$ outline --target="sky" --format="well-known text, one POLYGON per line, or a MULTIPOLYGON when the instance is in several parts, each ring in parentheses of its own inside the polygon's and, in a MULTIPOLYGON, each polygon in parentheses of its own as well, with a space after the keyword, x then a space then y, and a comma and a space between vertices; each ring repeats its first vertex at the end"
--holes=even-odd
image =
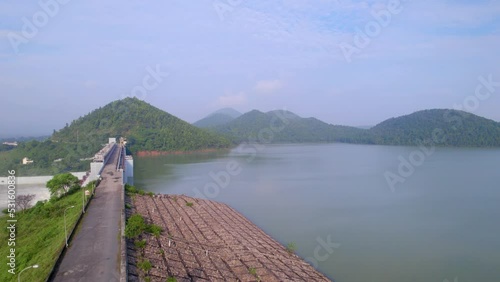
POLYGON ((500 122, 500 1, 390 0, 357 1, 345 0, 285 0, 267 1, 223 0, 177 1, 57 0, 24 1, 4 0, 0 2, 0 80, 1 101, 0 120, 0 137, 50 134, 75 119, 114 100, 135 96, 188 122, 194 122, 222 107, 232 107, 239 111, 287 109, 304 117, 314 116, 328 123, 357 126, 374 125, 386 119, 429 108, 459 108, 500 122))

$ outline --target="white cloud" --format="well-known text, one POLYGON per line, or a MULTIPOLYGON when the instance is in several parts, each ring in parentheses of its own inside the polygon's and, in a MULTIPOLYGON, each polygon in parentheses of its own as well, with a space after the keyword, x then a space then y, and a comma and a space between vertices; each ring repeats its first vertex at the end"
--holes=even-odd
POLYGON ((216 105, 222 107, 233 107, 243 105, 247 103, 247 98, 245 93, 243 92, 239 92, 238 94, 234 95, 228 95, 220 96, 218 97, 216 105))
POLYGON ((262 81, 258 81, 255 87, 255 90, 260 93, 272 93, 282 88, 283 86, 283 82, 280 80, 260 80, 262 81))

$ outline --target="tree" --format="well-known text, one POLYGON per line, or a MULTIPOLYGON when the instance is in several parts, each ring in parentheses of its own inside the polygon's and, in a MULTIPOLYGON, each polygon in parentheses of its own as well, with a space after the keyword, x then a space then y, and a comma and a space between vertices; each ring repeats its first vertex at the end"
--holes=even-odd
POLYGON ((29 194, 25 195, 20 195, 16 197, 17 206, 20 207, 21 210, 25 210, 31 207, 31 202, 35 197, 35 195, 33 194, 29 194))
POLYGON ((60 174, 56 175, 50 180, 48 181, 46 185, 50 192, 52 197, 57 196, 55 197, 60 196, 66 193, 72 188, 79 186, 79 182, 78 178, 70 173, 63 173, 65 174, 60 174))

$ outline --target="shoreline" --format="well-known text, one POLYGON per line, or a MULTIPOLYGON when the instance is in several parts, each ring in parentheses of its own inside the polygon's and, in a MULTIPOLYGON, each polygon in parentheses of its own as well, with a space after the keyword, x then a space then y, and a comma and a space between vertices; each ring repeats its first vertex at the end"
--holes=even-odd
POLYGON ((170 155, 185 155, 199 153, 209 153, 221 151, 225 150, 229 150, 233 147, 228 147, 226 148, 213 148, 201 149, 186 151, 158 151, 154 150, 150 151, 139 151, 134 154, 138 157, 150 157, 170 155))

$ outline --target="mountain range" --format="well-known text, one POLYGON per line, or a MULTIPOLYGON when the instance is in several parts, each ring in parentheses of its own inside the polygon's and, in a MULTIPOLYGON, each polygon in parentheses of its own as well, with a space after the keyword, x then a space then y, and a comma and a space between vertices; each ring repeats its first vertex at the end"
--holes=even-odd
POLYGON ((387 145, 399 145, 416 146, 426 142, 439 146, 500 147, 500 123, 462 111, 446 109, 433 109, 420 111, 407 115, 386 120, 373 127, 362 129, 364 128, 328 124, 313 117, 303 118, 293 113, 286 111, 272 111, 264 113, 257 110, 253 110, 236 118, 227 118, 225 122, 206 127, 209 131, 220 134, 235 142, 250 141, 248 140, 259 141, 259 136, 267 142, 275 143, 336 142, 387 145))
POLYGON ((212 114, 192 125, 164 111, 136 98, 127 98, 112 102, 73 121, 44 140, 20 141, 17 147, 0 148, 0 171, 6 172, 9 168, 19 170, 21 175, 55 174, 61 172, 88 169, 88 158, 93 156, 110 137, 127 137, 129 151, 134 154, 143 151, 181 152, 213 149, 228 148, 242 142, 279 143, 327 143, 336 142, 365 144, 417 146, 423 144, 431 144, 439 146, 500 147, 500 123, 467 112, 444 109, 424 110, 407 115, 386 120, 369 129, 329 124, 313 117, 304 118, 289 111, 277 111, 263 112, 255 110, 242 114, 232 109, 223 109, 212 114), (35 160, 33 164, 22 166, 20 160, 25 157, 35 160))

